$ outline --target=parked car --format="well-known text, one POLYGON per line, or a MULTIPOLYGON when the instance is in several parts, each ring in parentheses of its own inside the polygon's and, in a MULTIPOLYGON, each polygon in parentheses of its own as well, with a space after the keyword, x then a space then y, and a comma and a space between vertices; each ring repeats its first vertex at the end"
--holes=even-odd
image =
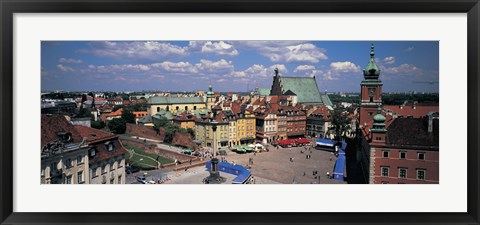
POLYGON ((193 154, 193 155, 197 157, 201 157, 202 155, 202 153, 197 151, 193 154))
POLYGON ((148 183, 147 179, 143 176, 138 176, 140 177, 136 177, 137 181, 143 184, 147 184, 148 183))

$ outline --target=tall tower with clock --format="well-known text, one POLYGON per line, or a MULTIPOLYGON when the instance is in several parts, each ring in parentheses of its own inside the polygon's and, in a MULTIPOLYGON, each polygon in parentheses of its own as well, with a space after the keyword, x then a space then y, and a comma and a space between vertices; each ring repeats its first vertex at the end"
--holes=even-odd
POLYGON ((379 80, 380 70, 375 62, 374 54, 374 45, 372 42, 371 47, 370 56, 370 60, 367 66, 363 71, 364 79, 361 83, 361 91, 360 114, 360 125, 363 126, 367 121, 372 121, 373 117, 377 114, 378 109, 382 104, 382 87, 383 85, 381 80, 379 80))

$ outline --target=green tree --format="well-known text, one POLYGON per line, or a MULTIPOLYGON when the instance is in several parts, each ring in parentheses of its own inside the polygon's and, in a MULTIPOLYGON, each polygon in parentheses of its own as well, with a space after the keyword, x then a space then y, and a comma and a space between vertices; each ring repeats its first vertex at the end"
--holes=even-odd
POLYGON ((348 118, 348 114, 341 108, 336 108, 331 116, 332 120, 331 122, 331 126, 328 131, 333 131, 335 135, 335 140, 339 141, 346 136, 347 130, 348 132, 351 128, 350 123, 351 125, 351 119, 348 118))
POLYGON ((193 129, 191 128, 187 128, 188 135, 189 133, 190 135, 193 141, 194 138, 195 140, 195 133, 193 129))
POLYGON ((121 134, 125 133, 126 129, 126 121, 122 118, 114 118, 108 123, 108 127, 112 133, 117 134, 121 134))
POLYGON ((92 121, 91 123, 91 127, 97 129, 103 129, 105 126, 105 122, 101 121, 102 120, 98 120, 96 121, 92 121))
POLYGON ((170 124, 170 121, 164 117, 159 118, 161 119, 155 120, 153 120, 157 122, 156 123, 155 125, 158 127, 165 127, 170 124))
POLYGON ((135 115, 128 109, 123 109, 122 115, 121 118, 122 118, 128 123, 135 123, 135 115))
POLYGON ((164 142, 167 143, 172 143, 174 135, 175 135, 176 131, 175 127, 173 126, 167 126, 165 129, 165 133, 164 142))

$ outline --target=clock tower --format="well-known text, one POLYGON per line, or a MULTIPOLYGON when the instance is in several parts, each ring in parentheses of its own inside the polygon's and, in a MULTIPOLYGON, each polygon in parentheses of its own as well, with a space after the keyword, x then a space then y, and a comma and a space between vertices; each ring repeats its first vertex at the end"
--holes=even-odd
POLYGON ((372 42, 371 47, 370 56, 370 60, 367 66, 363 71, 364 80, 361 83, 361 95, 360 110, 360 125, 364 126, 367 121, 372 121, 373 117, 377 114, 378 107, 382 105, 382 98, 381 100, 382 92, 382 81, 378 79, 380 75, 380 70, 375 62, 374 55, 374 45, 372 42))

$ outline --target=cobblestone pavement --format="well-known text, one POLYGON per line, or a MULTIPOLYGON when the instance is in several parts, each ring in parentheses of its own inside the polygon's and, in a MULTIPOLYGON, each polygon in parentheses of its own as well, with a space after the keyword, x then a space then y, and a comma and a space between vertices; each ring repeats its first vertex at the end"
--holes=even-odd
MULTIPOLYGON (((248 167, 249 158, 253 158, 253 164, 251 168, 252 174, 255 178, 257 184, 275 184, 279 183, 290 184, 294 183, 299 184, 346 184, 346 182, 327 178, 326 173, 332 174, 336 158, 333 153, 311 148, 311 153, 303 147, 283 148, 278 148, 271 147, 269 152, 241 154, 230 152, 225 156, 227 161, 248 167), (313 171, 317 171, 317 178, 313 175, 313 171), (308 160, 305 155, 312 155, 308 160), (293 157, 293 163, 289 160, 293 157), (304 153, 300 153, 303 149, 304 153)), ((164 184, 201 184, 203 179, 209 175, 204 166, 200 166, 183 171, 173 171, 170 169, 165 169, 147 171, 147 178, 149 181, 153 177, 161 174, 165 174, 171 179, 164 184)), ((135 176, 141 176, 144 172, 137 172, 139 173, 127 175, 127 183, 139 183, 135 180, 135 176)), ((226 184, 230 184, 235 177, 229 174, 221 173, 223 177, 227 178, 226 184)))
POLYGON ((327 178, 326 173, 328 172, 332 175, 336 158, 333 153, 321 150, 317 150, 312 147, 310 152, 307 147, 306 152, 304 147, 280 148, 269 146, 270 151, 253 154, 254 153, 239 154, 230 151, 226 158, 227 161, 242 165, 247 166, 250 158, 253 158, 253 164, 251 168, 252 174, 257 178, 262 178, 285 184, 293 184, 291 183, 304 184, 316 183, 325 184, 346 184, 346 182, 327 178), (317 171, 317 179, 315 179, 315 175, 313 175, 313 171, 317 171), (306 157, 307 154, 312 156, 308 159, 306 157), (292 163, 289 158, 294 158, 292 163), (304 153, 300 153, 303 149, 304 153))

